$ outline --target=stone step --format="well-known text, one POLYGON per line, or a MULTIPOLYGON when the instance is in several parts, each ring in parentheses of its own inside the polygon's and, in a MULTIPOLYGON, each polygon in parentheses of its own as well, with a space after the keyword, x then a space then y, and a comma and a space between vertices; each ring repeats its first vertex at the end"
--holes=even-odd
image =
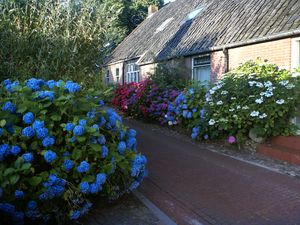
POLYGON ((267 144, 262 144, 257 147, 257 152, 260 154, 279 160, 293 164, 300 165, 300 150, 295 149, 282 146, 282 142, 281 145, 267 144))
POLYGON ((300 152, 300 136, 291 136, 289 137, 279 136, 271 139, 271 144, 274 145, 290 149, 292 149, 296 150, 300 152))

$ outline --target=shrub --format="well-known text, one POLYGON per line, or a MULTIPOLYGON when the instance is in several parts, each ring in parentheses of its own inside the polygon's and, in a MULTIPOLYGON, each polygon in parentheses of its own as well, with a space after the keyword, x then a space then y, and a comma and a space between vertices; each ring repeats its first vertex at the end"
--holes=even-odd
POLYGON ((212 137, 214 138, 234 136, 241 142, 247 138, 250 131, 260 137, 268 137, 280 135, 290 135, 295 134, 295 126, 289 120, 295 116, 297 103, 296 77, 291 76, 290 72, 286 70, 280 70, 276 65, 266 64, 250 61, 241 66, 235 70, 225 75, 209 92, 207 96, 207 106, 209 117, 209 130, 212 137))
POLYGON ((22 224, 24 220, 46 222, 53 224, 57 224, 67 220, 76 220, 87 212, 92 207, 91 200, 97 194, 106 199, 116 199, 121 195, 137 187, 145 175, 146 158, 136 152, 136 131, 128 130, 123 126, 121 117, 111 109, 104 109, 102 100, 97 97, 101 93, 90 90, 83 92, 80 85, 71 81, 46 81, 39 79, 31 78, 24 83, 12 82, 6 79, 0 87, 1 98, 0 145, 0 212, 1 222, 7 223, 22 224))

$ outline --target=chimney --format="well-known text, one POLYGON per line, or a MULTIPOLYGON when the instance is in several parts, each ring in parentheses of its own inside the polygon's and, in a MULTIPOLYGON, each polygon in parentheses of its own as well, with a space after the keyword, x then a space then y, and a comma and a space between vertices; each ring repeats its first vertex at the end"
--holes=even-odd
POLYGON ((150 5, 148 8, 148 17, 150 17, 158 11, 158 7, 155 5, 150 5))

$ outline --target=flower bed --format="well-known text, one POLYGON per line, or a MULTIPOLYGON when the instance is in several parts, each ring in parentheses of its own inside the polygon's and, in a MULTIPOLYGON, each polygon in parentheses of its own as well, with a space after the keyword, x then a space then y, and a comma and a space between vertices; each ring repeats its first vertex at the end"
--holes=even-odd
MULTIPOLYGON (((166 89, 147 81, 147 84, 151 84, 151 88, 145 88, 143 98, 140 98, 127 108, 129 112, 131 107, 135 110, 143 108, 146 113, 139 113, 145 119, 151 118, 162 123, 168 123, 170 126, 179 125, 192 131, 191 138, 204 140, 213 139, 227 139, 230 144, 237 143, 243 143, 251 134, 258 137, 268 137, 280 135, 291 135, 296 133, 296 126, 289 121, 295 116, 298 99, 299 79, 295 77, 287 70, 280 70, 276 65, 264 64, 257 62, 250 61, 231 72, 224 75, 218 82, 209 88, 201 85, 192 85, 187 87, 181 91, 166 89), (152 102, 149 108, 149 102, 152 102)), ((122 90, 127 85, 118 87, 122 90)))
POLYGON ((121 117, 113 110, 103 108, 104 102, 96 96, 102 94, 91 90, 83 92, 78 84, 68 81, 48 81, 32 78, 23 83, 5 80, 1 86, 1 109, 0 134, 1 138, 0 149, 0 213, 1 221, 10 224, 22 224, 26 221, 37 221, 51 224, 55 224, 69 220, 76 220, 88 212, 92 205, 91 200, 96 194, 106 199, 115 199, 123 194, 136 188, 146 174, 145 166, 147 161, 145 157, 136 152, 136 130, 128 130, 123 126, 121 117))

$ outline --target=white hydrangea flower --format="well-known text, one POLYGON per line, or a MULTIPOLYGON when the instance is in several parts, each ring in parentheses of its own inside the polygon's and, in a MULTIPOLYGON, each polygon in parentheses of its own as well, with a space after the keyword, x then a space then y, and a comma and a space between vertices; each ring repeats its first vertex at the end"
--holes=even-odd
POLYGON ((219 105, 223 105, 223 101, 219 101, 215 104, 219 105))
POLYGON ((217 122, 215 120, 211 119, 210 118, 209 125, 212 126, 217 122))
POLYGON ((172 126, 173 124, 172 120, 171 122, 170 120, 168 123, 169 126, 172 126))
POLYGON ((248 83, 250 87, 252 87, 258 82, 254 81, 249 81, 248 83))
POLYGON ((235 118, 239 117, 235 114, 232 116, 235 118))
POLYGON ((236 100, 238 98, 234 97, 231 97, 231 100, 236 100))
POLYGON ((237 108, 237 110, 241 109, 241 106, 239 105, 235 108, 237 108))
POLYGON ((250 115, 251 117, 255 117, 259 116, 260 112, 259 114, 259 111, 252 111, 250 115))
POLYGON ((277 99, 276 104, 281 105, 285 103, 285 100, 283 99, 279 99, 281 100, 278 100, 277 99))
POLYGON ((264 86, 267 87, 272 87, 272 85, 273 85, 271 81, 266 81, 268 82, 264 82, 264 86))
POLYGON ((264 93, 266 94, 264 96, 269 98, 270 97, 274 96, 273 95, 273 92, 272 91, 268 91, 264 93))
POLYGON ((247 106, 242 107, 243 110, 248 110, 250 108, 247 106))
POLYGON ((227 95, 228 93, 228 91, 222 91, 221 94, 223 95, 227 95))
POLYGON ((264 113, 258 117, 261 119, 263 119, 267 117, 267 115, 268 114, 264 113))
POLYGON ((295 85, 294 84, 290 84, 286 86, 287 89, 291 89, 295 88, 295 85))
POLYGON ((232 112, 236 110, 232 108, 231 108, 230 107, 229 112, 232 112))
POLYGON ((258 104, 262 104, 264 102, 263 98, 258 98, 260 99, 256 99, 255 102, 258 104))
POLYGON ((279 84, 283 86, 287 86, 289 83, 289 81, 287 80, 283 80, 285 81, 280 81, 279 84))
POLYGON ((256 82, 256 87, 263 88, 265 86, 260 82, 256 82))
POLYGON ((214 106, 214 103, 213 102, 209 102, 210 107, 211 106, 214 106))
POLYGON ((215 92, 216 91, 211 89, 209 92, 212 96, 215 92))

